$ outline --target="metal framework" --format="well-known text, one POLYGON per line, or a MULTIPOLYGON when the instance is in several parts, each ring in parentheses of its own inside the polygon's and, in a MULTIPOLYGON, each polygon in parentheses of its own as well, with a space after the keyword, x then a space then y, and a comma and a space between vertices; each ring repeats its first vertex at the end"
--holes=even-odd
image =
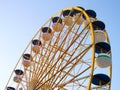
MULTIPOLYGON (((12 72, 5 89, 9 86, 15 87, 16 89, 17 90, 97 90, 97 88, 103 87, 108 88, 104 90, 110 90, 110 82, 107 84, 103 86, 98 86, 92 85, 92 79, 94 74, 98 73, 101 70, 95 66, 95 57, 96 59, 95 52, 95 37, 92 23, 89 15, 82 8, 73 6, 74 7, 65 8, 58 12, 54 15, 42 26, 31 40, 25 49, 23 53, 19 59, 15 67, 12 72), (52 39, 49 41, 45 41, 41 39, 42 33, 42 28, 44 27, 48 27, 52 28, 52 18, 56 16, 58 16, 61 18, 65 18, 62 16, 63 10, 72 10, 74 9, 80 11, 81 13, 78 19, 70 26, 63 25, 63 27, 62 31, 58 32, 52 32, 52 39), (31 65, 29 67, 25 67, 22 65, 23 57, 24 53, 29 53, 32 57, 31 61, 31 65), (20 69, 24 71, 24 74, 21 81, 18 83, 14 82, 13 79, 15 75, 15 71, 16 69, 20 69), (32 49, 33 45, 32 42, 35 38, 42 41, 42 45, 40 47, 40 51, 37 53, 33 52, 32 49), (88 22, 89 23, 85 26, 81 25, 77 25, 76 23, 83 14, 88 22)), ((105 72, 111 79, 112 75, 112 65, 102 71, 105 72)), ((107 42, 110 43, 108 37, 106 30, 105 33, 107 42)), ((110 54, 111 56, 111 52, 109 52, 110 54)), ((98 20, 97 17, 96 20, 98 20)))

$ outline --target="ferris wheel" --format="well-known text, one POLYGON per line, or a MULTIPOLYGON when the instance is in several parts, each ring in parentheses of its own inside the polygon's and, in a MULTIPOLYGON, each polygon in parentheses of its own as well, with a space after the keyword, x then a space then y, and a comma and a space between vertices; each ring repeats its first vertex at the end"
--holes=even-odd
POLYGON ((40 27, 40 28, 31 40, 22 54, 17 63, 11 75, 5 88, 5 90, 110 90, 111 85, 112 69, 112 62, 111 58, 112 56, 111 52, 111 48, 107 32, 106 33, 105 25, 101 20, 96 17, 96 12, 93 10, 89 9, 85 10, 84 8, 78 6, 75 6, 71 7, 65 8, 60 11, 56 13, 46 21, 44 25, 40 27))

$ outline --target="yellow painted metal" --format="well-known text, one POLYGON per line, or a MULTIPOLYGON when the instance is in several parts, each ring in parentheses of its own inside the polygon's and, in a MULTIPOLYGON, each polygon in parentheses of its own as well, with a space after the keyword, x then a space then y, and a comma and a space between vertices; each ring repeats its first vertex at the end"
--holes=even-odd
MULTIPOLYGON (((89 17, 86 12, 82 9, 74 6, 70 7, 69 7, 62 10, 53 15, 52 17, 59 15, 61 17, 62 17, 62 13, 64 10, 71 9, 75 9, 81 12, 86 18, 89 24, 90 30, 86 30, 86 28, 85 28, 78 34, 80 26, 76 28, 74 27, 75 23, 71 26, 67 28, 65 25, 63 27, 67 29, 63 32, 58 33, 57 36, 54 37, 55 41, 54 40, 54 45, 51 44, 53 43, 52 41, 48 42, 43 41, 43 45, 39 53, 34 54, 31 50, 30 53, 31 54, 32 54, 34 59, 30 61, 34 64, 28 68, 24 68, 24 77, 26 78, 24 82, 26 86, 22 85, 23 89, 24 88, 28 86, 29 88, 30 83, 33 78, 37 77, 36 80, 32 80, 37 84, 32 86, 35 86, 31 88, 37 87, 35 88, 38 90, 42 90, 47 89, 54 90, 54 88, 62 88, 68 84, 72 83, 73 86, 72 86, 74 89, 75 85, 78 85, 78 90, 81 86, 82 87, 87 90, 93 90, 95 89, 91 87, 93 72, 94 74, 95 64, 94 66, 95 60, 95 51, 94 32, 93 27, 89 17), (80 63, 82 63, 80 69, 82 69, 82 68, 83 63, 84 64, 89 66, 85 68, 80 72, 75 75, 73 73, 69 73, 80 63), (90 56, 91 64, 88 63, 84 61, 82 61, 82 59, 84 56, 91 48, 91 54, 90 56), (91 40, 91 45, 90 45, 87 47, 81 43, 84 41, 88 34, 88 32, 90 33, 90 37, 92 41, 91 40), (71 47, 74 42, 79 46, 74 47, 71 52, 68 52, 69 48, 71 48, 71 47), (80 51, 76 57, 72 58, 71 58, 78 49, 80 46, 80 51), (84 76, 82 77, 78 77, 87 71, 89 70, 89 75, 84 76), (76 42, 76 41, 79 37, 83 38, 79 41, 81 42, 76 42), (79 85, 79 80, 85 80, 80 84, 79 85), (70 59, 68 60, 66 59, 66 55, 70 57, 70 59), (85 83, 86 80, 88 80, 87 84, 86 85, 82 84, 85 83), (70 36, 71 34, 75 34, 74 35, 71 39, 70 36), (65 81, 69 75, 69 80, 65 81), (57 59, 56 61, 56 54, 58 54, 57 59), (60 37, 64 37, 64 39, 60 39, 62 38, 60 37), (60 42, 60 45, 58 45, 58 42, 60 42), (54 53, 55 54, 51 56, 52 53, 54 53), (61 36, 62 34, 63 33, 64 33, 63 36, 61 36), (30 77, 25 77, 28 75, 30 77), (47 46, 45 46, 46 44, 47 42, 47 46), (63 83, 60 82, 64 81, 63 82, 63 83), (73 29, 74 31, 71 30, 73 29), (84 49, 85 47, 85 51, 84 49), (58 52, 59 50, 59 54, 58 52), (44 56, 43 54, 44 52, 44 56)), ((41 31, 42 27, 46 26, 47 24, 50 28, 51 22, 51 17, 37 32, 34 36, 30 42, 27 46, 17 63, 11 75, 5 88, 5 90, 9 83, 13 75, 14 71, 19 65, 17 65, 21 62, 22 58, 22 55, 26 52, 28 48, 32 48, 32 44, 31 46, 32 40, 33 40, 37 37, 40 41, 41 31)), ((112 66, 110 66, 109 71, 109 75, 111 79, 112 73, 112 66)), ((106 36, 108 42, 109 42, 107 33, 106 36)), ((108 84, 109 89, 107 90, 110 90, 110 84, 108 84)), ((17 86, 19 87, 20 83, 19 82, 17 86)), ((53 34, 55 33, 54 31, 53 34)))
POLYGON ((95 55, 95 46, 94 37, 94 33, 91 21, 90 22, 90 18, 85 11, 80 8, 75 7, 75 9, 80 10, 78 11, 82 11, 85 16, 87 21, 89 22, 90 26, 91 35, 92 41, 92 58, 91 69, 89 82, 88 86, 86 90, 90 90, 91 89, 91 85, 93 73, 94 69, 95 55))
MULTIPOLYGON (((107 68, 109 68, 109 72, 108 73, 111 80, 112 80, 112 65, 107 68)), ((108 35, 105 29, 105 35, 108 43, 110 44, 110 39, 109 41, 108 35)), ((108 85, 108 90, 110 90, 111 86, 111 81, 108 85)), ((112 57, 112 51, 109 52, 111 57, 112 57)))

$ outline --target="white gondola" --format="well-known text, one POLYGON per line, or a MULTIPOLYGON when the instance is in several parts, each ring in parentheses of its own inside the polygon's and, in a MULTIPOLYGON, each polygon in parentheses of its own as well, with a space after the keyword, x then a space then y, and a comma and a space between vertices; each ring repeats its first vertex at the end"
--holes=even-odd
POLYGON ((93 10, 86 10, 86 12, 90 18, 90 22, 88 22, 88 21, 84 15, 83 14, 84 21, 82 25, 83 27, 87 27, 85 28, 89 30, 89 23, 92 22, 96 21, 96 12, 93 10))
MULTIPOLYGON (((88 20, 84 20, 82 24, 83 27, 87 27, 85 28, 89 30, 90 29, 88 20)), ((91 17, 90 18, 90 22, 92 22, 96 21, 96 19, 91 17)))
POLYGON ((96 30, 94 31, 95 39, 95 43, 102 42, 104 42, 106 39, 104 31, 100 30, 96 30))
POLYGON ((31 61, 29 60, 23 60, 22 63, 24 67, 29 67, 31 65, 31 61))
POLYGON ((17 82, 15 83, 20 83, 22 81, 23 75, 23 71, 19 69, 15 70, 15 75, 13 79, 13 81, 17 82))
POLYGON ((59 32, 63 30, 63 24, 59 23, 54 23, 52 26, 52 30, 55 32, 59 32))
POLYGON ((14 76, 13 81, 17 83, 20 83, 22 81, 22 77, 14 76))
POLYGON ((82 24, 84 20, 82 16, 81 14, 80 16, 80 13, 77 14, 73 16, 73 21, 78 25, 82 25, 82 24))
POLYGON ((43 29, 42 27, 42 32, 41 37, 43 42, 46 41, 48 41, 52 39, 53 35, 52 30, 48 27, 44 27, 43 29))
POLYGON ((52 23, 52 28, 53 32, 58 32, 62 31, 63 27, 64 27, 62 23, 62 19, 61 18, 56 16, 57 17, 53 17, 52 19, 53 25, 52 23))
POLYGON ((63 10, 63 15, 64 19, 63 17, 63 23, 62 21, 63 25, 69 26, 72 26, 74 22, 73 21, 73 15, 72 10, 65 10, 64 12, 63 10))
POLYGON ((39 53, 41 44, 42 44, 40 40, 36 39, 32 41, 32 45, 33 43, 32 47, 32 51, 35 53, 39 53))
POLYGON ((43 33, 42 36, 42 40, 44 41, 48 41, 52 39, 53 35, 49 33, 43 33))
POLYGON ((96 66, 101 68, 105 68, 111 65, 112 64, 111 57, 111 56, 105 53, 102 53, 98 54, 98 56, 96 58, 95 64, 96 66))
POLYGON ((7 90, 15 90, 15 88, 13 87, 7 87, 7 90))
POLYGON ((30 54, 25 54, 23 55, 23 59, 22 63, 24 67, 28 67, 32 64, 31 63, 32 58, 30 54))
POLYGON ((71 16, 65 16, 63 20, 63 25, 70 26, 72 26, 73 22, 73 17, 71 16))
POLYGON ((32 48, 32 51, 36 53, 38 53, 40 50, 40 46, 36 45, 35 44, 32 48))

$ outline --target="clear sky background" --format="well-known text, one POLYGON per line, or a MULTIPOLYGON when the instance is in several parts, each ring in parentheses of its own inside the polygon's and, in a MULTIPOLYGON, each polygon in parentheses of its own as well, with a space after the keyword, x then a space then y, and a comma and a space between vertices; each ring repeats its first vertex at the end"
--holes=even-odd
POLYGON ((4 90, 4 88, 9 78, 11 73, 17 62, 22 53, 34 35, 38 30, 53 14, 62 9, 71 6, 81 6, 85 8, 86 9, 91 9, 95 10, 97 14, 97 18, 103 21, 106 25, 106 29, 111 43, 112 51, 112 55, 113 75, 112 79, 111 90, 120 90, 120 64, 120 0, 0 0, 0 90, 4 90))

